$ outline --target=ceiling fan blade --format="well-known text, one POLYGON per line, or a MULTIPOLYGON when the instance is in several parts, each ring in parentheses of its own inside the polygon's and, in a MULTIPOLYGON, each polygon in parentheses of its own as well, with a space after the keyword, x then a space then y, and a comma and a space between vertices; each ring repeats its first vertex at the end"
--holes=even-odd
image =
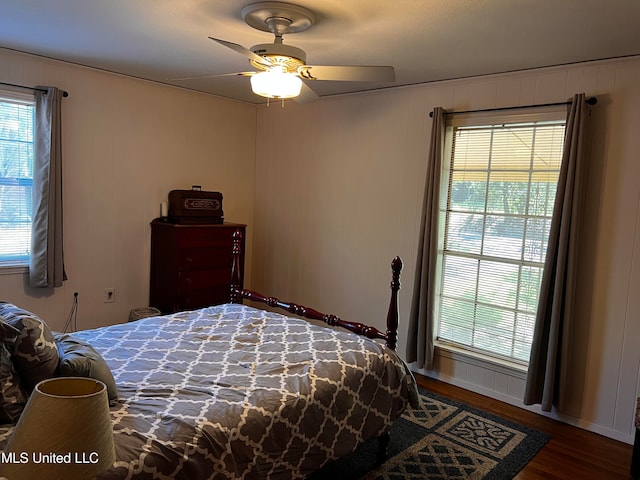
POLYGON ((223 40, 212 37, 207 37, 210 39, 226 47, 227 47, 257 63, 266 67, 274 65, 266 58, 256 54, 247 48, 237 44, 223 40))
POLYGON ((345 81, 361 81, 384 82, 395 82, 395 72, 393 67, 389 66, 322 66, 304 65, 298 69, 298 73, 303 79, 316 80, 345 81))
POLYGON ((258 72, 249 71, 247 72, 240 72, 221 74, 210 74, 193 76, 183 77, 168 78, 167 80, 172 81, 180 81, 193 80, 205 78, 210 78, 230 76, 251 76, 256 74, 258 72))
POLYGON ((310 102, 319 99, 318 95, 304 82, 302 82, 301 90, 299 95, 294 99, 296 103, 302 104, 310 102))

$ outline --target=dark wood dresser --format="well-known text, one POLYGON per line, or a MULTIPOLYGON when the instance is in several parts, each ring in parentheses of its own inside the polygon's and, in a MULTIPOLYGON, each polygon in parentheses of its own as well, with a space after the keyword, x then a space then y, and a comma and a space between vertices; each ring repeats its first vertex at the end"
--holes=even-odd
POLYGON ((150 306, 158 308, 163 314, 184 310, 190 310, 229 302, 232 259, 233 234, 237 229, 242 231, 241 279, 244 273, 244 242, 246 230, 246 225, 233 223, 213 224, 178 224, 155 218, 151 223, 150 306))

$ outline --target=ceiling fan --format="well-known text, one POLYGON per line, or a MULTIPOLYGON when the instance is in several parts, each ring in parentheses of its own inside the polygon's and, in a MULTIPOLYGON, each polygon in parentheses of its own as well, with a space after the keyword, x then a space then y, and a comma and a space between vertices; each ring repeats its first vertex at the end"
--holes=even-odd
MULTIPOLYGON (((295 98, 298 103, 304 103, 318 98, 314 91, 303 81, 327 81, 391 82, 396 80, 393 66, 322 66, 306 64, 306 53, 302 49, 283 43, 283 35, 305 31, 315 23, 316 17, 312 11, 300 6, 282 2, 268 1, 247 5, 241 11, 242 18, 251 27, 274 34, 274 43, 258 44, 249 48, 224 40, 212 37, 210 39, 248 58, 250 63, 258 71, 241 72, 223 75, 251 76, 251 84, 253 92, 269 99, 295 98)), ((173 80, 185 80, 199 77, 184 77, 173 80)), ((206 75, 207 78, 219 75, 206 75)))

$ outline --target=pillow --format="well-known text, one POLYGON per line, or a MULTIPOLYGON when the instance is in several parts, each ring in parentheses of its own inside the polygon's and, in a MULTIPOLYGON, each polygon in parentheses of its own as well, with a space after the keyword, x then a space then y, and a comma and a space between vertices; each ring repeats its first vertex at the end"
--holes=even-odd
POLYGON ((59 375, 69 377, 86 377, 101 381, 106 385, 109 400, 113 402, 117 399, 117 391, 115 381, 111 371, 103 357, 88 343, 71 335, 58 333, 54 334, 58 348, 60 360, 59 365, 59 375))
POLYGON ((9 303, 0 302, 0 318, 9 325, 18 330, 15 340, 5 343, 10 350, 14 367, 21 380, 22 385, 29 394, 38 382, 56 376, 59 359, 57 347, 52 334, 45 322, 36 315, 9 303))
POLYGON ((11 358, 11 354, 3 342, 0 342, 0 423, 16 423, 26 404, 27 398, 20 382, 20 378, 15 371, 11 358))
POLYGON ((6 343, 14 344, 13 343, 19 334, 19 330, 9 324, 5 322, 0 317, 0 339, 6 343))

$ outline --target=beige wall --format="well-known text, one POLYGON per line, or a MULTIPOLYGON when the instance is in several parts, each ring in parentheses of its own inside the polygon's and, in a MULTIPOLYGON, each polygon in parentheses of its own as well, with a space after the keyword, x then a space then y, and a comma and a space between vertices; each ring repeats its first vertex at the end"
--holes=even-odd
MULTIPOLYGON (((429 111, 436 106, 461 110, 565 101, 577 92, 598 96, 598 104, 592 111, 596 133, 592 144, 579 289, 578 319, 581 324, 573 340, 573 386, 570 412, 555 417, 631 443, 632 422, 638 390, 640 354, 640 166, 640 107, 640 58, 633 58, 385 90, 373 93, 326 98, 312 104, 260 107, 258 113, 254 231, 253 287, 358 321, 371 321, 383 329, 388 295, 389 263, 394 254, 404 258, 401 297, 401 338, 399 350, 404 355, 406 340, 406 323, 412 290, 430 125, 429 111)), ((434 371, 424 373, 521 406, 525 376, 504 367, 496 367, 458 355, 441 354, 434 371)))
MULTIPOLYGON (((62 329, 70 310, 74 291, 79 293, 78 327, 82 329, 126 321, 131 308, 148 305, 150 241, 150 221, 159 215, 161 201, 166 201, 169 190, 189 188, 196 183, 204 189, 221 191, 226 220, 252 225, 254 176, 256 115, 254 106, 42 58, 0 49, 0 81, 24 85, 52 85, 68 91, 70 96, 63 101, 64 157, 63 174, 65 261, 69 279, 60 289, 28 289, 24 274, 0 274, 0 300, 10 301, 38 313, 55 329, 62 329), (104 288, 115 287, 115 303, 103 303, 104 288)), ((246 268, 250 275, 250 260, 246 268)))

